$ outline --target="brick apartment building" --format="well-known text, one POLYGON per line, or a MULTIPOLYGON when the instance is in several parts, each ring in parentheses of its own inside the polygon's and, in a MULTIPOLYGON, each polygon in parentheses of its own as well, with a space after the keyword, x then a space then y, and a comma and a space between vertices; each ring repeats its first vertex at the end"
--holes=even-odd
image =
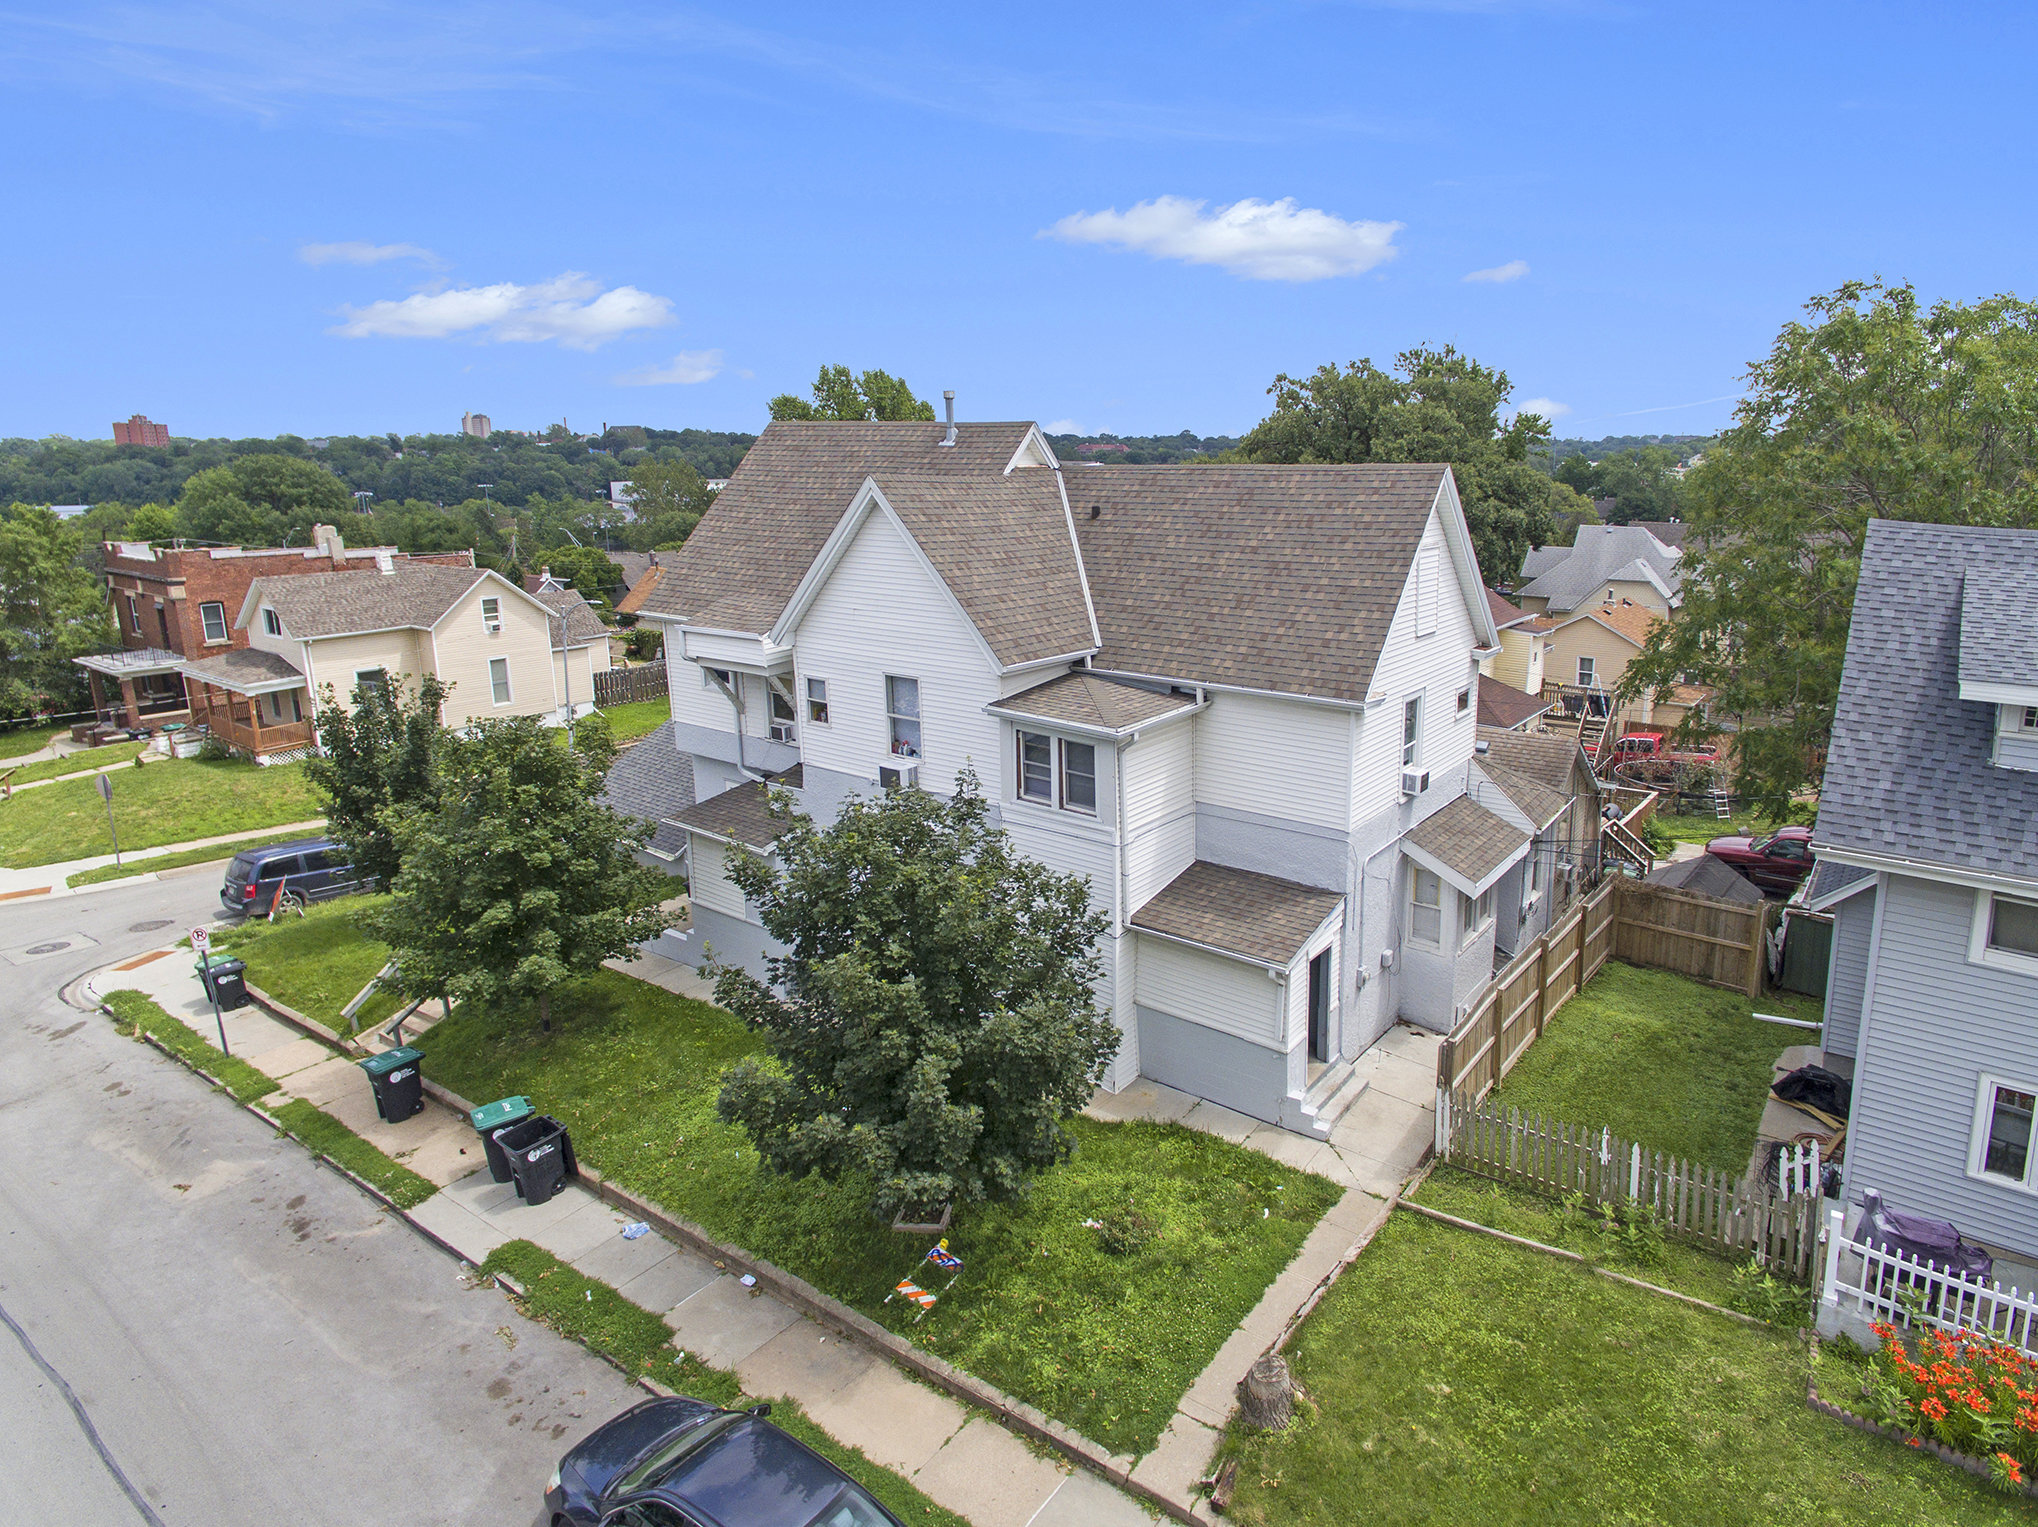
POLYGON ((170 443, 170 434, 166 426, 156 423, 137 413, 127 421, 117 421, 112 424, 113 438, 116 443, 156 447, 167 447, 170 443))
POLYGON ((314 546, 294 549, 158 548, 145 543, 107 542, 102 545, 109 598, 119 625, 124 650, 75 659, 89 673, 96 719, 73 729, 81 740, 94 731, 153 728, 190 720, 190 704, 180 663, 210 655, 249 648, 248 634, 233 625, 253 580, 346 570, 371 573, 388 564, 414 562, 472 568, 472 550, 411 556, 386 547, 348 548, 336 528, 314 526, 314 546))

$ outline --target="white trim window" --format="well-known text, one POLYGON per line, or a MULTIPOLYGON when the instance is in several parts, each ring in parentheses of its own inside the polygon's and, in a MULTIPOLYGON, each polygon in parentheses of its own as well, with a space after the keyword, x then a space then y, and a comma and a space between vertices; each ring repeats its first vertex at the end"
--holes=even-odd
POLYGON ((261 610, 265 631, 269 636, 283 636, 283 627, 278 613, 272 608, 266 607, 261 610))
POLYGON ((917 678, 887 675, 885 679, 886 707, 889 724, 890 750, 894 756, 916 759, 922 757, 921 706, 919 683, 917 678))
POLYGON ((1494 889, 1490 887, 1475 898, 1462 892, 1458 893, 1460 924, 1459 948, 1465 947, 1492 923, 1495 897, 1494 889))
POLYGON ((734 676, 731 670, 703 666, 701 670, 703 688, 719 686, 730 689, 734 689, 734 676))
POLYGON ((131 594, 126 596, 130 617, 133 632, 138 636, 142 631, 142 620, 140 604, 137 596, 131 594))
POLYGON ((790 696, 782 692, 776 684, 767 682, 768 702, 768 730, 771 741, 789 745, 796 744, 797 738, 795 708, 790 696))
POLYGON ((199 606, 204 641, 209 644, 224 643, 230 640, 224 604, 218 601, 203 601, 199 606))
POLYGON ((1422 697, 1418 695, 1405 701, 1401 759, 1403 769, 1412 769, 1418 766, 1421 750, 1422 697))
POLYGON ((368 686, 388 691, 388 677, 386 668, 378 668, 356 670, 354 675, 356 688, 368 686))
POLYGON ((807 719, 812 724, 825 726, 829 724, 829 711, 826 679, 807 677, 804 682, 806 697, 807 719))
POLYGON ((512 704, 512 693, 508 659, 504 656, 489 659, 489 672, 493 704, 497 706, 512 704))
POLYGON ((1968 1170, 1970 1176, 2006 1183, 2030 1190, 2032 1186, 2034 1110, 2038 1110, 2038 1085, 1985 1075, 1979 1081, 1968 1170))
POLYGON ((1462 717, 1470 713, 1472 689, 1468 688, 1458 692, 1456 703, 1456 711, 1458 716, 1462 717))
POLYGON ((2038 704, 2021 707, 2019 714, 2019 729, 2025 732, 2038 733, 2038 704))
POLYGON ((1064 740, 1060 743, 1062 809, 1095 815, 1097 806, 1096 750, 1094 744, 1064 740))
POLYGON ((1442 880, 1434 871, 1418 864, 1412 866, 1410 933, 1412 939, 1433 946, 1441 946, 1442 880))
POLYGON ((1596 686, 1596 658, 1588 654, 1580 654, 1577 659, 1577 687, 1590 689, 1596 686))
POLYGON ((501 613, 501 602, 499 596, 484 596, 480 602, 480 612, 485 631, 490 635, 499 634, 502 628, 501 613))
POLYGON ((1976 893, 1975 911, 1972 920, 1969 961, 2038 976, 2038 901, 2008 897, 1982 889, 1976 893))
POLYGON ((1018 730, 1016 734, 1017 792, 1021 799, 1052 806, 1054 788, 1053 773, 1053 740, 1044 734, 1018 730))

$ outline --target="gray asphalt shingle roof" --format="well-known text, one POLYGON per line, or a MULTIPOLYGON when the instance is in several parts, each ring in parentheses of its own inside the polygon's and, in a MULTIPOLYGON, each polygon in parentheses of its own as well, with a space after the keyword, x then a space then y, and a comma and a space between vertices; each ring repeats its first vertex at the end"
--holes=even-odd
POLYGON ((991 709, 1004 713, 1119 732, 1195 704, 1194 697, 1176 693, 1160 693, 1079 670, 1065 674, 998 702, 991 709))
POLYGON ((1991 764, 1996 707, 1959 699, 1964 576, 1971 571, 2031 583, 2038 580, 2038 531, 1872 520, 1868 526, 1815 834, 1816 844, 2038 881, 2038 774, 1991 764))
POLYGON ((1762 893, 1749 881, 1721 860, 1709 854, 1701 854, 1695 857, 1665 864, 1652 871, 1646 878, 1649 883, 1684 892, 1747 905, 1760 904, 1764 899, 1762 893))
POLYGON ((664 820, 695 804, 692 756, 677 750, 674 722, 667 722, 619 754, 606 776, 603 799, 611 808, 624 815, 653 823, 658 828, 650 846, 663 853, 677 852, 683 834, 664 820))
POLYGON ((1463 794, 1424 820, 1403 840, 1475 885, 1483 881, 1529 843, 1531 836, 1463 794))
POLYGON ((2038 686, 2038 583, 2026 572, 2014 574, 1995 567, 1970 566, 1964 574, 1961 597, 1958 678, 1962 684, 1973 683, 2038 686))
POLYGON ((1523 733, 1482 724, 1477 729, 1476 740, 1488 743, 1487 761, 1519 773, 1568 797, 1572 792, 1580 751, 1576 739, 1537 733, 1523 733))
POLYGON ((771 817, 768 807, 767 786, 753 781, 724 791, 674 813, 667 819, 678 826, 703 832, 715 837, 736 842, 760 852, 767 850, 782 830, 781 825, 771 817))
POLYGON ((1363 702, 1423 531, 1449 468, 1436 465, 1111 466, 1070 476, 1069 498, 1103 641, 1096 667, 1173 679, 1363 702))
MULTIPOLYGON (((552 591, 536 592, 533 596, 564 616, 565 646, 587 645, 606 637, 606 627, 584 597, 571 588, 552 591)), ((561 629, 559 623, 551 627, 554 649, 560 646, 561 629)))
POLYGON ((1632 580, 1651 581, 1674 603, 1681 586, 1679 555, 1639 526, 1582 525, 1577 528, 1572 547, 1547 546, 1531 550, 1524 558, 1517 598, 1538 597, 1547 599, 1550 612, 1565 612, 1602 603, 1608 581, 1632 580))
POLYGON ((185 675, 238 693, 261 692, 281 686, 302 685, 305 681, 302 671, 280 655, 258 649, 249 648, 224 652, 196 660, 179 662, 178 669, 185 675))
POLYGON ((304 639, 408 627, 429 628, 437 622, 478 582, 488 576, 482 569, 398 562, 391 571, 343 571, 254 579, 250 596, 275 608, 289 636, 304 639))
POLYGON ((1134 927, 1243 956, 1268 965, 1285 968, 1302 949, 1309 936, 1338 908, 1343 898, 1337 893, 1274 877, 1197 860, 1148 901, 1129 920, 1134 927))
POLYGON ((1491 677, 1481 677, 1478 683, 1477 724, 1510 730, 1550 710, 1551 703, 1491 677))
POLYGON ((1805 891, 1805 902, 1817 911, 1848 889, 1873 878, 1875 872, 1864 867, 1844 864, 1822 859, 1817 861, 1805 891))

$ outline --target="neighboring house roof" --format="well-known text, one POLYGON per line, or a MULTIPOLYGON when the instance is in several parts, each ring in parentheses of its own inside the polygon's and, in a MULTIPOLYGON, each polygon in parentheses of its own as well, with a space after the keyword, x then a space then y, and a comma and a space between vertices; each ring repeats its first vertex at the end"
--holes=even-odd
POLYGON ((1522 726, 1551 709, 1551 703, 1493 678, 1481 676, 1478 685, 1477 725, 1511 729, 1522 726))
POLYGON ((753 781, 722 792, 671 814, 667 820, 680 827, 762 852, 768 850, 784 828, 769 814, 766 784, 753 781))
POLYGON ((1460 795, 1422 822, 1401 840, 1404 850, 1412 850, 1418 860, 1439 871, 1459 889, 1474 895, 1483 891, 1531 840, 1531 836, 1466 795, 1460 795))
POLYGON ((1526 611, 1489 587, 1484 590, 1495 627, 1503 629, 1513 624, 1531 618, 1526 611))
MULTIPOLYGON (((1569 794, 1551 787, 1523 773, 1492 760, 1490 755, 1474 760, 1474 781, 1479 774, 1491 781, 1532 824, 1539 833, 1568 811, 1572 801, 1569 794)), ((1483 797, 1478 803, 1485 804, 1483 797)))
MULTIPOLYGON (((1428 518, 1450 469, 1435 465, 1214 465, 1210 466, 1112 466, 1070 476, 1069 497, 1103 642, 1096 667, 1165 678, 1363 702, 1428 518)), ((1457 586, 1447 564, 1445 589, 1457 586)))
POLYGON ((652 566, 631 585, 629 592, 615 605, 618 615, 640 613, 656 591, 667 570, 661 566, 652 566))
POLYGON ((1561 613, 1601 602, 1606 584, 1618 581, 1650 582, 1671 605, 1678 603, 1681 586, 1678 553, 1638 526, 1580 526, 1576 530, 1573 547, 1538 547, 1525 555, 1517 598, 1539 597, 1546 600, 1549 611, 1561 613))
POLYGON ((1147 902, 1130 919, 1131 925, 1149 932, 1203 946, 1283 970, 1344 900, 1338 893, 1270 876, 1197 860, 1147 902))
POLYGON ((1869 522, 1821 796, 1815 845, 2038 882, 2038 773, 1991 764, 1997 711, 1989 703, 1959 700, 1964 576, 1970 571, 2038 583, 2038 532, 1878 520, 1869 522))
POLYGON ((196 660, 179 662, 179 670, 186 676, 244 695, 281 691, 303 687, 306 681, 303 672, 279 655, 253 648, 227 651, 196 660))
POLYGON ((2001 568, 1970 566, 1962 579, 1958 657, 1958 680, 1964 690, 1977 685, 2003 685, 2027 690, 2038 688, 2038 585, 2027 572, 2013 574, 2001 568))
POLYGON ((1752 905, 1762 903, 1764 895, 1751 882, 1721 860, 1709 854, 1700 854, 1694 857, 1665 864, 1651 871, 1646 882, 1670 889, 1726 901, 1752 905))
POLYGON ((1017 718, 1030 718, 1118 734, 1155 719, 1195 705, 1195 697, 1176 693, 1156 692, 1080 670, 1068 673, 986 707, 990 712, 1017 718))
POLYGON ((1484 763, 1514 771, 1568 797, 1573 794, 1573 783, 1579 768, 1580 750, 1576 739, 1537 733, 1525 733, 1488 726, 1482 722, 1477 728, 1476 739, 1489 744, 1484 763))
POLYGON ((999 476, 887 471, 873 475, 879 490, 1002 665, 1007 667, 1096 650, 1083 579, 1056 473, 1032 468, 999 476))
POLYGON ((108 677, 143 677, 177 670, 184 661, 183 654, 167 649, 150 647, 84 655, 73 658, 74 663, 108 677))
POLYGON ((1554 629, 1586 620, 1595 621, 1639 648, 1645 644, 1651 631, 1662 619, 1644 607, 1623 598, 1619 603, 1581 611, 1567 620, 1560 620, 1554 629))
POLYGON ((606 776, 603 800, 620 814, 653 823, 657 827, 649 847, 660 854, 673 855, 683 846, 684 830, 664 820, 696 804, 691 755, 677 749, 674 722, 668 721, 633 745, 621 751, 606 776))
POLYGON ((955 447, 943 447, 944 424, 772 421, 749 449, 710 510, 677 552, 660 554, 671 566, 640 610, 645 614, 685 619, 696 626, 752 633, 769 632, 867 476, 890 472, 918 472, 995 477, 1003 473, 1032 430, 1030 423, 962 423, 955 447))
MULTIPOLYGON (((587 645, 606 638, 607 630, 600 618, 583 596, 568 587, 555 590, 534 591, 534 596, 563 617, 564 645, 568 647, 587 645)), ((556 651, 562 644, 560 625, 555 625, 552 631, 553 645, 556 651)))
POLYGON ((290 637, 307 639, 400 628, 431 628, 480 581, 490 576, 484 570, 400 562, 389 573, 352 571, 261 578, 252 581, 243 611, 245 615, 264 602, 276 609, 290 637))
POLYGON ((609 551, 604 554, 618 570, 621 581, 626 590, 634 590, 637 584, 651 568, 657 564, 657 554, 649 552, 626 551, 622 552, 609 551))
POLYGON ((1663 545, 1670 548, 1681 550, 1686 546, 1689 524, 1681 521, 1631 521, 1631 525, 1649 531, 1663 545))
POLYGON ((1875 872, 1865 867, 1841 864, 1827 859, 1818 859, 1806 887, 1803 900, 1807 910, 1823 911, 1866 888, 1873 881, 1875 872))

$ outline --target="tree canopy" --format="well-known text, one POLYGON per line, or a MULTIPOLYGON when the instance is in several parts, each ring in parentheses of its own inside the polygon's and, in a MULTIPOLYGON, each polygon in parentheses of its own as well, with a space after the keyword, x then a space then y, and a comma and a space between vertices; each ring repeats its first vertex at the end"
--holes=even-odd
POLYGON ((1581 454, 1568 455, 1555 467, 1554 477, 1591 501, 1611 500, 1598 511, 1604 524, 1626 524, 1638 521, 1669 521, 1683 518, 1683 484, 1673 469, 1683 462, 1684 454, 1673 448, 1657 446, 1614 453, 1593 460, 1581 454))
POLYGON ((877 369, 854 374, 844 365, 823 365, 811 390, 811 400, 784 393, 769 400, 770 417, 774 420, 889 421, 933 420, 936 416, 932 405, 914 395, 905 380, 877 369))
POLYGON ((1549 423, 1539 415, 1518 412, 1503 425, 1501 415, 1513 392, 1508 376, 1446 346, 1439 349, 1420 347, 1399 354, 1391 373, 1364 359, 1339 368, 1328 364, 1303 379, 1280 374, 1269 389, 1275 409, 1242 440, 1235 456, 1244 461, 1307 463, 1443 462, 1452 466, 1483 576, 1489 582, 1512 578, 1527 551, 1552 539, 1558 513, 1572 506, 1573 490, 1550 479, 1530 458, 1549 433, 1549 423))
POLYGON ((304 773, 324 804, 328 835, 347 846, 350 864, 364 876, 386 886, 394 882, 401 864, 388 814, 393 808, 423 803, 433 786, 433 766, 441 738, 440 707, 451 686, 428 674, 415 687, 366 681, 356 685, 348 705, 327 687, 314 720, 321 751, 305 760, 304 773))
POLYGON ((16 503, 0 515, 0 718, 76 711, 85 705, 88 692, 83 672, 70 659, 119 644, 104 591, 93 572, 79 561, 83 537, 81 529, 45 508, 16 503))
POLYGON ((1681 615, 1656 631, 1622 678, 1623 695, 1640 695, 1685 679, 1717 690, 1705 713, 1687 720, 1684 736, 1695 741, 1733 722, 1736 789, 1780 817, 1794 791, 1816 781, 1832 724, 1866 527, 1870 518, 2029 528, 2038 524, 2038 307, 2010 296, 1924 306, 1911 287, 1853 281, 1807 303, 1808 321, 1786 324, 1767 357, 1751 366, 1736 421, 1685 480, 1689 513, 1681 615))
POLYGON ((649 550, 669 549, 685 539, 715 499, 702 476, 684 461, 644 461, 631 470, 631 510, 644 545, 636 549, 649 550))
POLYGON ((773 805, 785 829, 773 849, 779 868, 751 854, 734 861, 730 874, 788 954, 770 964, 781 993, 736 967, 717 971, 717 999, 765 1035, 774 1065, 745 1061, 726 1074, 718 1111, 745 1129, 770 1169, 791 1175, 858 1176, 869 1183, 875 1215, 933 1215, 942 1205, 1009 1199, 1074 1148, 1065 1120, 1086 1105, 1119 1043, 1115 1027, 1093 1002, 1105 916, 1091 908, 1087 880, 1057 873, 1014 851, 1004 831, 992 827, 974 779, 966 776, 950 801, 910 789, 851 803, 825 831, 792 811, 783 791, 773 805))

